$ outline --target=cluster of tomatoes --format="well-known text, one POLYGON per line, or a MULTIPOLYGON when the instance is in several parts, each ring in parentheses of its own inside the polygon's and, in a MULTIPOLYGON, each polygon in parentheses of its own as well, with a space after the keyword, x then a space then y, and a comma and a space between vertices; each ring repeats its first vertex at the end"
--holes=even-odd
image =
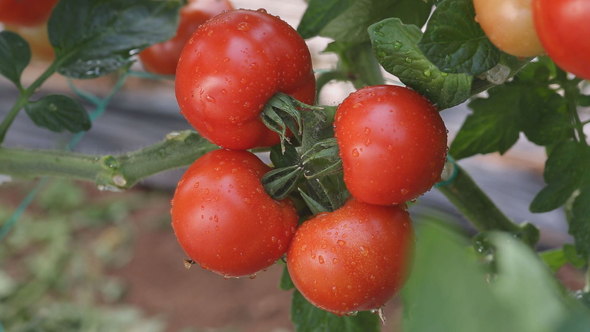
POLYGON ((590 67, 588 59, 590 52, 590 42, 588 38, 590 34, 590 25, 587 20, 590 15, 590 3, 586 0, 474 0, 476 19, 491 42, 504 52, 520 57, 531 57, 541 55, 545 53, 561 68, 579 77, 590 80, 590 67))
POLYGON ((291 198, 273 199, 266 191, 260 179, 272 169, 247 150, 280 144, 280 136, 265 126, 261 118, 261 112, 270 98, 279 91, 307 104, 315 103, 316 88, 310 53, 304 41, 294 29, 282 20, 261 10, 229 10, 212 18, 198 28, 186 43, 176 69, 176 95, 182 114, 203 137, 223 148, 204 155, 190 166, 179 182, 172 203, 172 226, 180 244, 193 263, 227 278, 255 275, 286 255, 286 263, 294 285, 313 305, 339 315, 380 308, 401 289, 408 276, 414 243, 413 225, 404 202, 417 198, 438 182, 445 162, 447 147, 446 128, 436 108, 422 96, 407 88, 386 85, 363 88, 350 95, 338 108, 334 123, 334 130, 343 167, 344 181, 352 197, 339 209, 309 217, 298 226, 301 217, 291 198))

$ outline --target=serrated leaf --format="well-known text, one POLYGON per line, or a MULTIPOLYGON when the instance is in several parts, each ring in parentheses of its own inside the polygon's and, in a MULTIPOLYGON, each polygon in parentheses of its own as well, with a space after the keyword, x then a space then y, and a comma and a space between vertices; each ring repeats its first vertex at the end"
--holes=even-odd
POLYGON ((317 36, 322 29, 331 21, 339 15, 355 2, 352 0, 311 0, 301 20, 297 29, 298 33, 305 39, 311 38, 317 36))
POLYGON ((317 308, 311 304, 296 290, 293 294, 291 313, 291 318, 294 324, 296 332, 329 332, 333 331, 346 332, 375 332, 380 331, 380 322, 378 316, 369 312, 360 312, 357 316, 351 317, 340 317, 325 311, 317 308))
POLYGON ((416 45, 422 34, 419 28, 413 25, 404 25, 397 17, 384 20, 369 27, 369 32, 376 57, 385 70, 399 78, 403 83, 425 96, 441 110, 460 104, 470 97, 472 77, 465 74, 446 74, 437 69, 420 51, 416 45))
POLYGON ((521 120, 521 126, 522 130, 530 141, 538 145, 552 145, 573 137, 573 129, 570 122, 567 110, 567 102, 565 98, 548 88, 531 91, 522 95, 520 107, 522 113, 521 120))
POLYGON ((34 123, 39 127, 43 127, 55 132, 61 132, 65 130, 75 133, 89 130, 91 126, 91 122, 87 112, 79 102, 69 97, 62 95, 47 95, 37 101, 29 102, 25 107, 26 112, 34 123))
POLYGON ((581 184, 585 172, 587 168, 587 148, 582 144, 572 141, 568 141, 561 143, 554 147, 545 164, 544 177, 547 186, 542 189, 533 200, 530 207, 530 211, 534 213, 547 212, 555 209, 564 204, 581 184))
POLYGON ((519 126, 521 90, 518 87, 503 85, 489 90, 489 97, 485 99, 481 98, 473 100, 468 106, 475 112, 468 116, 451 145, 449 152, 455 159, 462 159, 479 153, 483 154, 493 152, 505 153, 518 140, 520 128, 519 126))
POLYGON ((17 34, 9 31, 0 31, 0 74, 10 80, 17 86, 21 86, 20 79, 23 71, 29 63, 31 58, 31 53, 29 45, 24 39, 17 34))
POLYGON ((183 3, 179 0, 159 1, 131 0, 62 0, 56 6, 48 23, 49 39, 56 52, 56 60, 59 64, 57 70, 60 74, 74 78, 92 78, 105 75, 131 63, 131 56, 152 44, 170 39, 175 35, 178 22, 178 12, 183 3))
POLYGON ((472 0, 445 0, 436 8, 429 21, 427 29, 418 43, 418 47, 429 60, 443 72, 452 73, 463 73, 473 76, 477 76, 495 66, 499 62, 501 52, 491 43, 477 22, 473 19, 475 12, 472 0))

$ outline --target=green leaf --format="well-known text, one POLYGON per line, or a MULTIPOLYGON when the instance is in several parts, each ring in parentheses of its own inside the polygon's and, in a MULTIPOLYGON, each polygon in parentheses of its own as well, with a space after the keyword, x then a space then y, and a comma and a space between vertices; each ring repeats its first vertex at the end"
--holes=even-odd
POLYGON ((379 62, 385 70, 399 78, 403 83, 425 96, 441 110, 460 104, 470 97, 472 77, 465 74, 449 74, 441 72, 422 54, 416 45, 422 34, 419 28, 413 25, 403 25, 399 19, 393 18, 384 20, 369 27, 369 33, 371 37, 374 52, 379 62))
POLYGON ((573 265, 573 266, 577 268, 581 268, 585 266, 587 264, 587 260, 583 257, 579 255, 578 254, 574 245, 569 244, 565 244, 562 249, 564 257, 565 257, 566 261, 573 265))
POLYGON ((354 43, 334 42, 329 44, 324 52, 333 52, 337 54, 339 58, 339 66, 340 72, 343 72, 346 79, 350 80, 357 89, 367 86, 378 85, 384 84, 384 79, 379 64, 372 51, 371 43, 366 42, 358 44, 354 43))
MULTIPOLYGON (((572 210, 572 217, 569 224, 569 228, 568 232, 574 237, 576 250, 580 254, 586 258, 590 257, 590 181, 588 181, 589 175, 586 173, 586 180, 582 187, 578 196, 573 203, 572 210)), ((583 166, 587 171, 588 162, 583 166)))
POLYGON ((351 317, 340 317, 325 311, 317 308, 311 304, 296 290, 293 294, 291 313, 291 318, 294 324, 296 332, 329 332, 333 331, 344 332, 365 332, 380 331, 380 322, 378 316, 369 312, 360 312, 357 316, 351 317))
POLYGON ((534 213, 548 212, 557 208, 565 203, 580 185, 588 164, 587 149, 583 144, 571 141, 567 141, 559 144, 553 149, 545 164, 544 177, 547 186, 542 189, 534 199, 530 206, 530 211, 534 213))
POLYGON ((543 261, 549 268, 554 274, 564 265, 569 262, 562 248, 557 249, 547 250, 539 253, 539 255, 543 261))
POLYGON ((412 0, 398 0, 395 6, 395 17, 399 18, 403 23, 408 24, 415 25, 421 27, 426 23, 430 15, 432 9, 433 3, 431 0, 418 0, 420 1, 412 0))
POLYGON ((62 0, 56 6, 48 23, 49 39, 56 52, 56 61, 60 64, 57 69, 60 74, 74 78, 92 78, 102 76, 128 65, 132 62, 131 56, 152 44, 168 40, 175 35, 177 26, 179 10, 183 2, 179 0, 159 1, 133 0, 62 0))
POLYGON ((489 40, 477 22, 473 19, 475 12, 472 0, 445 0, 437 7, 429 21, 428 26, 418 45, 424 55, 443 72, 452 73, 465 73, 472 76, 477 76, 495 66, 500 58, 500 51, 489 40))
POLYGON ((578 105, 582 107, 590 107, 590 95, 580 95, 578 98, 578 105))
POLYGON ((548 88, 534 90, 527 93, 523 93, 520 105, 521 115, 521 119, 520 123, 522 130, 530 141, 538 145, 551 145, 573 137, 573 129, 570 122, 567 110, 567 102, 565 98, 548 88))
POLYGON ((449 152, 455 159, 462 159, 480 153, 484 154, 497 151, 502 154, 508 150, 518 139, 520 130, 519 126, 520 102, 522 90, 513 86, 503 85, 489 90, 489 97, 486 99, 481 98, 473 100, 468 106, 474 110, 473 114, 469 115, 452 143, 449 152))
POLYGON ((331 210, 330 209, 307 194, 300 188, 298 190, 304 201, 314 215, 324 212, 328 212, 331 210))
POLYGON ((91 122, 87 112, 79 102, 69 97, 62 95, 47 95, 37 101, 29 102, 25 107, 26 112, 34 123, 39 127, 43 127, 55 132, 61 132, 65 130, 75 133, 89 130, 91 126, 91 122))
POLYGON ((298 33, 305 39, 311 38, 318 35, 321 30, 331 21, 338 16, 355 2, 352 0, 311 0, 301 20, 297 29, 298 33))
POLYGON ((29 63, 31 58, 31 52, 28 43, 21 37, 17 34, 9 31, 0 31, 0 74, 13 82, 16 86, 21 87, 20 79, 23 71, 29 63))
POLYGON ((275 169, 268 172, 262 177, 261 181, 263 184, 266 192, 275 199, 279 200, 288 196, 290 192, 296 188, 299 180, 303 173, 303 169, 297 165, 288 167, 275 169))
POLYGON ((286 264, 285 263, 283 270, 280 280, 279 285, 280 289, 286 291, 295 288, 295 287, 291 278, 286 264))

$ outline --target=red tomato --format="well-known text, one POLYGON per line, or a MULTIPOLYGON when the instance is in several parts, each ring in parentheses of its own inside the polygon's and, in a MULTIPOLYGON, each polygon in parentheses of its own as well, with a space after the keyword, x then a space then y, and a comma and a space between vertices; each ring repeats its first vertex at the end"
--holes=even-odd
POLYGON ((261 9, 257 11, 237 10, 223 13, 205 23, 196 31, 184 48, 178 64, 176 76, 176 96, 182 113, 200 134, 212 142, 225 148, 241 150, 265 146, 271 146, 279 143, 278 135, 265 127, 259 114, 269 99, 277 92, 283 92, 307 104, 313 104, 315 100, 315 79, 313 73, 310 53, 304 41, 293 28, 285 22, 261 9))
POLYGON ((370 310, 379 308, 400 291, 408 277, 414 245, 414 236, 412 223, 408 212, 400 206, 377 206, 364 203, 352 198, 341 208, 331 213, 322 213, 303 223, 298 229, 292 241, 287 254, 287 264, 289 272, 295 286, 310 303, 322 309, 342 316, 356 311, 370 310))
POLYGON ((53 8, 59 0, 0 0, 0 22, 7 24, 22 26, 34 26, 39 25, 47 21, 53 8))
POLYGON ((4 29, 14 32, 18 34, 29 43, 31 51, 33 57, 40 60, 53 61, 54 57, 54 51, 52 46, 50 43, 46 24, 42 24, 37 26, 31 26, 33 27, 10 25, 6 24, 4 29))
POLYGON ((165 42, 153 45, 140 53, 139 57, 145 69, 151 72, 164 75, 175 75, 177 64, 184 46, 198 27, 212 17, 224 11, 234 9, 228 0, 190 0, 188 4, 181 9, 180 14, 180 20, 176 36, 165 42))
POLYGON ((353 93, 343 101, 336 112, 335 133, 343 163, 344 181, 351 194, 358 199, 371 204, 384 205, 399 204, 416 198, 426 192, 439 180, 445 161, 447 149, 447 135, 445 125, 436 108, 424 97, 412 90, 398 86, 383 85, 363 88, 353 93))
POLYGON ((250 152, 242 151, 216 150, 203 156, 190 166, 179 182, 174 196, 172 210, 172 225, 179 243, 189 257, 206 269, 227 277, 249 276, 273 264, 285 253, 297 226, 298 216, 294 205, 290 199, 275 201, 265 192, 260 179, 270 168, 250 152))
POLYGON ((590 80, 590 1, 586 0, 533 0, 533 14, 536 31, 547 53, 558 66, 567 71, 579 77, 590 80))
POLYGON ((503 51, 509 54, 520 57, 529 57, 539 55, 543 53, 543 48, 535 31, 532 15, 531 4, 531 0, 473 0, 476 16, 476 20, 484 31, 486 35, 494 45, 503 51))

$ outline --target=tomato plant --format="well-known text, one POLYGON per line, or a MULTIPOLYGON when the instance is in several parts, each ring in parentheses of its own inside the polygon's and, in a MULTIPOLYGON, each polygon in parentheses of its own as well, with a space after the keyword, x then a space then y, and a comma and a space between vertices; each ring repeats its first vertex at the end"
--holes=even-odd
POLYGON ((26 26, 34 26, 39 25, 47 21, 51 13, 52 8, 54 7, 59 0, 2 0, 0 3, 0 22, 11 25, 26 26))
POLYGON ((315 81, 312 69, 310 53, 305 43, 295 30, 279 18, 268 14, 264 11, 237 10, 220 14, 200 27, 185 46, 178 64, 176 78, 176 96, 182 113, 199 133, 212 142, 225 148, 236 149, 248 149, 261 146, 270 146, 279 143, 279 136, 264 126, 259 114, 269 99, 277 92, 283 92, 307 104, 313 104, 315 99, 315 81))
POLYGON ((168 41, 150 46, 138 55, 144 68, 151 72, 164 75, 174 75, 176 71, 176 67, 181 53, 184 46, 198 27, 209 19, 222 12, 234 9, 228 0, 190 0, 187 5, 183 6, 180 13, 180 20, 176 35, 168 41))
POLYGON ((426 192, 438 181, 445 162, 447 147, 447 135, 445 126, 435 106, 418 93, 404 87, 383 85, 363 88, 353 93, 342 102, 337 111, 334 126, 344 170, 344 182, 353 196, 364 202, 381 205, 399 204, 416 198, 426 192))
POLYGON ((290 199, 275 201, 265 192, 260 179, 270 168, 254 155, 245 151, 216 150, 205 155, 192 164, 181 179, 174 196, 172 210, 172 226, 180 244, 190 258, 200 264, 203 268, 228 277, 236 277, 252 275, 276 262, 285 252, 297 225, 298 217, 293 204, 290 199))
POLYGON ((514 56, 525 57, 537 56, 543 53, 543 48, 535 31, 531 6, 531 0, 473 0, 476 13, 476 20, 480 25, 491 42, 500 49, 505 52, 514 56))
POLYGON ((294 284, 307 300, 320 308, 342 316, 356 311, 377 309, 382 306, 402 288, 408 276, 414 242, 412 222, 404 205, 387 207, 370 205, 351 198, 342 208, 330 213, 322 213, 303 223, 297 231, 287 254, 287 265, 294 284))
POLYGON ((26 26, 10 25, 6 24, 4 29, 11 31, 16 32, 28 42, 31 49, 32 56, 42 60, 51 61, 54 57, 54 51, 52 46, 49 41, 46 23, 35 26, 26 26))
POLYGON ((590 80, 590 41, 587 37, 590 36, 590 24, 587 23, 590 16, 590 2, 582 0, 573 0, 555 1, 535 0, 532 2, 535 27, 541 41, 547 53, 556 64, 565 70, 585 79, 590 80))

